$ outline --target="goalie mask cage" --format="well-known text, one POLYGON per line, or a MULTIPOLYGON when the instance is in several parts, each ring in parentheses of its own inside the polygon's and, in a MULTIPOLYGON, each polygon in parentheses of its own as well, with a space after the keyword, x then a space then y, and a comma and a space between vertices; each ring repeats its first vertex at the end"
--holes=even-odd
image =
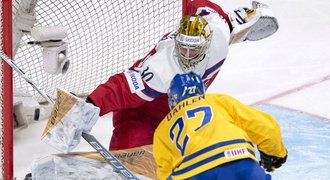
MULTIPOLYGON (((59 87, 83 96, 88 94, 100 84, 104 82, 112 75, 122 71, 132 65, 134 61, 144 57, 153 47, 163 34, 173 30, 177 27, 187 4, 189 0, 144 0, 140 1, 134 0, 46 0, 2 0, 1 7, 1 47, 3 52, 12 59, 21 70, 42 90, 51 96, 55 97, 55 88, 59 87), (57 26, 64 26, 67 30, 67 37, 62 40, 68 43, 67 58, 70 62, 69 70, 64 74, 53 75, 46 72, 43 68, 42 47, 28 43, 34 41, 29 32, 22 32, 15 23, 15 19, 19 11, 29 14, 35 14, 37 21, 33 26, 42 26, 46 27, 57 26)), ((45 101, 32 87, 3 61, 1 61, 1 101, 1 173, 0 179, 13 179, 14 174, 13 155, 13 88, 22 88, 29 91, 40 102, 45 101)))

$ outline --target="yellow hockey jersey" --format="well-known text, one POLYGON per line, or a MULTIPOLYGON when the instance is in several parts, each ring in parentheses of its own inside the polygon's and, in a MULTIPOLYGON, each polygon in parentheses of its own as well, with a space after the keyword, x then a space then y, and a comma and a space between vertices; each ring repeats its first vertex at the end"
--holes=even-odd
POLYGON ((271 156, 282 157, 286 156, 286 151, 282 141, 279 125, 273 117, 252 107, 243 104, 228 95, 212 94, 192 97, 178 103, 163 120, 155 131, 153 149, 154 157, 157 164, 157 175, 159 179, 185 179, 217 166, 221 164, 245 158, 251 158, 257 161, 255 154, 254 144, 258 146, 259 150, 271 156))

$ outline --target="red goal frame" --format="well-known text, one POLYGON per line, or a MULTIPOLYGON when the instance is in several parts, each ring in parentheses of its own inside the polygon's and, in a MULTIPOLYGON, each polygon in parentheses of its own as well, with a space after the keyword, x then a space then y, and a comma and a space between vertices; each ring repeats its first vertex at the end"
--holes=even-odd
MULTIPOLYGON (((7 64, 2 61, 2 80, 3 84, 1 97, 2 95, 2 130, 1 128, 2 134, 2 171, 3 179, 8 180, 13 178, 13 120, 12 122, 13 114, 13 89, 12 68, 7 64)), ((12 0, 2 0, 2 49, 6 55, 12 58, 12 0)))

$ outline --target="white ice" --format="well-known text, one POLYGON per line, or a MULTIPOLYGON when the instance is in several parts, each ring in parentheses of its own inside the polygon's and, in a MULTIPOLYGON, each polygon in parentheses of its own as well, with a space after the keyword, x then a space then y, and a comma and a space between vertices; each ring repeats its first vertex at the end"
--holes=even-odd
MULTIPOLYGON (((330 4, 329 0, 310 1, 306 0, 270 0, 264 1, 272 7, 279 20, 280 28, 278 32, 269 38, 256 42, 247 42, 231 46, 229 55, 218 76, 207 92, 227 93, 247 104, 253 105, 278 117, 282 130, 284 142, 289 152, 288 162, 272 174, 274 179, 288 180, 297 179, 320 179, 325 180, 330 178, 330 173, 328 169, 330 162, 329 148, 330 144, 330 62, 330 21, 329 14, 330 4), (273 109, 263 104, 274 105, 277 109, 273 109)), ((14 133, 14 176, 19 177, 24 177, 26 173, 30 172, 30 164, 34 159, 54 153, 60 153, 40 141, 40 136, 47 121, 41 121, 30 124, 28 128, 14 133)), ((112 133, 111 116, 109 115, 100 119, 92 132, 106 148, 109 144, 109 139, 112 133)), ((94 151, 83 139, 81 145, 75 150, 80 151, 94 151)))

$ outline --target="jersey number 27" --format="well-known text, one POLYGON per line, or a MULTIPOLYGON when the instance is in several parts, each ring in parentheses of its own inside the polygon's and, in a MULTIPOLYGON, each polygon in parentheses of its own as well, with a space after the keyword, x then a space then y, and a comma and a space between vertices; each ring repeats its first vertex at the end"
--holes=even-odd
POLYGON ((181 116, 177 118, 171 127, 169 133, 171 140, 175 143, 181 154, 183 156, 185 152, 186 146, 187 145, 189 140, 189 136, 186 134, 182 134, 184 127, 185 129, 186 122, 193 120, 199 122, 199 126, 195 129, 194 128, 194 132, 196 132, 206 124, 211 121, 213 115, 211 106, 200 106, 198 107, 194 107, 196 108, 186 110, 186 115, 187 119, 185 119, 181 116), (196 118, 196 114, 200 112, 204 115, 200 118, 196 118), (178 128, 176 132, 175 129, 178 128))

